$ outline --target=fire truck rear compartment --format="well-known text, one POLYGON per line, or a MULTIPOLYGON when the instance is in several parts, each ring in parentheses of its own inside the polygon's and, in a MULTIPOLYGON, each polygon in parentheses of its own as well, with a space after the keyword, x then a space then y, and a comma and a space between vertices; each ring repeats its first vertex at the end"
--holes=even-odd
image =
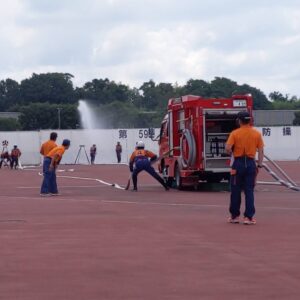
POLYGON ((230 166, 230 157, 225 151, 225 145, 231 131, 237 128, 236 118, 237 116, 237 111, 207 111, 205 114, 203 130, 204 130, 204 153, 205 171, 213 173, 219 173, 219 176, 216 175, 216 177, 227 179, 230 166))

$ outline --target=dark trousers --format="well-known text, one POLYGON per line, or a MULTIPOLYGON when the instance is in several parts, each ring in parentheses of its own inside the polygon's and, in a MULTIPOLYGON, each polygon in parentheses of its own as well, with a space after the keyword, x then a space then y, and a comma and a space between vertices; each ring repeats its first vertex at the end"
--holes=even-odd
POLYGON ((254 159, 244 157, 242 158, 235 158, 232 168, 233 172, 237 173, 231 175, 231 197, 230 206, 229 210, 233 218, 240 215, 241 195, 242 190, 244 190, 245 196, 245 209, 244 216, 251 219, 255 215, 254 196, 254 189, 256 177, 256 164, 254 159))
POLYGON ((15 170, 16 169, 18 165, 18 157, 12 156, 11 159, 10 166, 12 170, 14 166, 15 170))
POLYGON ((121 161, 121 152, 120 151, 116 151, 117 158, 117 162, 120 163, 121 161))
POLYGON ((58 192, 56 178, 56 172, 55 167, 53 170, 49 170, 50 165, 51 163, 51 159, 47 157, 45 159, 44 157, 43 168, 43 176, 44 176, 41 188, 41 193, 44 194, 52 193, 53 194, 57 194, 58 192))
POLYGON ((95 155, 97 154, 91 153, 90 152, 91 164, 94 164, 95 159, 95 155))
POLYGON ((132 177, 133 183, 135 190, 137 187, 137 176, 141 171, 145 171, 151 175, 154 178, 163 186, 166 188, 166 185, 163 179, 159 176, 155 170, 151 165, 150 161, 147 159, 140 159, 135 162, 135 167, 132 173, 132 177))

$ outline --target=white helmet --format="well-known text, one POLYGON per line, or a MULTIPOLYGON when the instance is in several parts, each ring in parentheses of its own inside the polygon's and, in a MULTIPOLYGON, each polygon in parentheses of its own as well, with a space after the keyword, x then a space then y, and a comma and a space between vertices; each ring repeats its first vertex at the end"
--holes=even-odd
POLYGON ((137 147, 138 148, 145 148, 145 145, 143 141, 139 141, 139 143, 138 141, 136 145, 137 147))

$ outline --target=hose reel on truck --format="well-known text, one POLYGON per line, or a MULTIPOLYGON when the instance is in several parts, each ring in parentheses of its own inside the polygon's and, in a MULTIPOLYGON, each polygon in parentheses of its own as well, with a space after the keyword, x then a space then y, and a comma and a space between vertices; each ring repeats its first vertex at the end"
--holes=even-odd
POLYGON ((194 166, 194 165, 196 161, 196 144, 194 136, 191 130, 187 129, 182 130, 182 135, 180 139, 180 156, 183 168, 184 167, 185 168, 194 166))

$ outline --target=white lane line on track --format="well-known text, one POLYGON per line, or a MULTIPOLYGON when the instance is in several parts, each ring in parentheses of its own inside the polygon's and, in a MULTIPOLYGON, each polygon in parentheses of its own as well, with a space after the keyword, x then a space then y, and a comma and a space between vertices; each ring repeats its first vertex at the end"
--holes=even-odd
MULTIPOLYGON (((172 203, 150 202, 133 201, 111 200, 89 199, 83 200, 71 198, 65 198, 62 196, 54 196, 44 197, 38 196, 34 197, 18 196, 8 196, 0 195, 0 198, 10 199, 14 199, 16 200, 20 199, 25 200, 38 200, 47 201, 47 200, 51 201, 58 200, 56 201, 79 202, 90 202, 108 204, 113 204, 136 205, 160 206, 181 207, 197 207, 220 208, 225 209, 223 208, 228 208, 228 205, 201 204, 185 203, 172 203)), ((263 207, 258 207, 259 209, 272 210, 295 211, 300 210, 300 207, 269 207, 261 206, 263 207)))

